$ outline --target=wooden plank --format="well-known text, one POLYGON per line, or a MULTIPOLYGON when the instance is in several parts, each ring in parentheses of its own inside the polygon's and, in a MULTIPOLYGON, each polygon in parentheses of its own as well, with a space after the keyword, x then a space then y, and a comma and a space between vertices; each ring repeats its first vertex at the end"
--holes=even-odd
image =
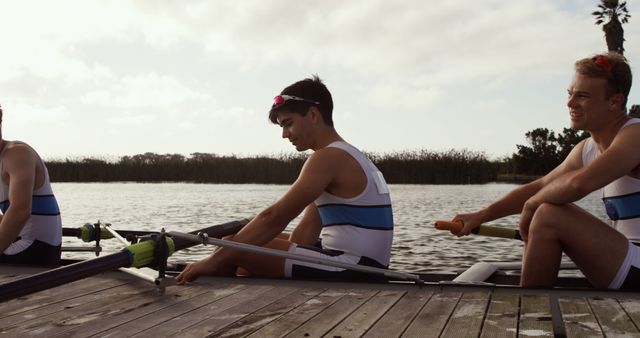
POLYGON ((477 337, 480 335, 486 309, 487 309, 490 294, 487 292, 465 292, 453 312, 446 326, 442 335, 444 337, 477 337))
POLYGON ((406 292, 402 298, 381 318, 365 333, 364 337, 370 338, 379 337, 400 337, 405 330, 425 304, 431 297, 433 293, 429 291, 414 290, 406 292))
MULTIPOLYGON (((135 297, 115 305, 107 317, 84 323, 61 333, 59 337, 85 337, 100 334, 105 331, 125 325, 131 322, 148 320, 147 315, 155 313, 163 309, 177 308, 180 303, 202 295, 210 291, 204 288, 175 286, 167 288, 164 294, 151 301, 147 298, 135 297)), ((149 317, 153 318, 153 315, 149 317)))
POLYGON ((120 302, 135 297, 147 297, 152 301, 156 296, 155 289, 149 289, 149 285, 140 281, 133 281, 128 284, 80 297, 53 305, 58 307, 62 306, 64 310, 49 314, 47 311, 48 307, 42 307, 32 311, 22 313, 1 319, 2 321, 11 320, 12 324, 8 326, 1 325, 3 333, 14 334, 19 333, 24 336, 45 334, 49 336, 69 329, 74 326, 108 316, 116 305, 120 302))
POLYGON ((283 337, 290 333, 297 328, 339 300, 350 291, 342 290, 332 289, 334 290, 326 290, 322 293, 311 299, 270 323, 248 336, 253 338, 268 337, 283 337))
POLYGON ((403 335, 407 337, 438 336, 439 336, 446 324, 450 316, 458 302, 462 294, 458 292, 439 292, 434 294, 411 323, 403 335))
POLYGON ((286 336, 284 337, 318 337, 322 336, 363 304, 370 298, 377 293, 376 291, 364 290, 350 290, 336 302, 286 336))
POLYGON ((523 295, 521 298, 521 306, 519 326, 519 336, 526 337, 530 336, 541 337, 551 337, 554 335, 553 330, 553 325, 549 299, 548 296, 528 295, 523 295))
POLYGON ((291 294, 259 310, 252 314, 247 316, 236 322, 212 334, 212 336, 219 337, 243 337, 252 333, 267 324, 279 318, 286 313, 301 305, 310 299, 316 296, 325 290, 314 288, 312 289, 303 289, 297 290, 291 294))
POLYGON ((165 308, 119 326, 100 333, 100 336, 106 336, 119 337, 124 336, 165 337, 202 320, 209 313, 214 314, 260 295, 273 288, 269 286, 257 288, 248 288, 244 285, 227 286, 223 285, 213 286, 191 286, 208 292, 178 303, 174 306, 165 308))
POLYGON ((492 338, 508 338, 517 336, 518 323, 519 303, 520 299, 518 295, 502 293, 494 293, 491 297, 490 303, 486 314, 481 335, 481 337, 492 338))
MULTIPOLYGON (((96 293, 111 288, 126 284, 126 280, 114 278, 110 278, 92 277, 45 290, 12 300, 3 303, 0 318, 2 318, 23 312, 32 311, 41 307, 51 306, 53 304, 84 296, 90 293, 96 293)), ((55 307, 49 307, 48 313, 57 311, 55 307)), ((58 307, 58 311, 64 309, 64 307, 58 307)))
POLYGON ((594 314, 598 320, 604 334, 608 336, 636 336, 640 335, 637 328, 630 317, 626 313, 617 300, 610 298, 589 298, 588 301, 594 314))
POLYGON ((560 297, 558 301, 561 311, 567 337, 603 337, 604 335, 586 299, 584 298, 564 297, 560 297))
POLYGON ((25 275, 15 274, 4 274, 0 275, 0 284, 8 282, 15 279, 25 277, 25 275))
MULTIPOLYGON (((7 329, 27 322, 33 320, 46 320, 45 316, 51 316, 63 311, 69 311, 76 307, 81 306, 89 302, 97 301, 106 298, 111 292, 141 292, 128 284, 115 285, 111 285, 102 289, 97 289, 94 293, 74 294, 65 294, 66 297, 56 298, 50 301, 49 297, 54 298, 55 294, 51 295, 47 298, 47 302, 31 304, 28 299, 25 305, 20 304, 19 299, 17 299, 15 305, 13 300, 7 305, 14 305, 16 308, 8 308, 10 314, 0 319, 0 327, 7 329)), ((45 291, 48 293, 55 293, 56 288, 45 291)), ((35 296, 39 296, 36 292, 35 296)))
POLYGON ((207 314, 207 318, 175 334, 181 337, 201 337, 208 336, 251 314, 276 301, 287 297, 298 290, 298 288, 282 286, 284 287, 278 287, 262 294, 260 296, 237 305, 224 311, 213 314, 207 314))
POLYGON ((627 313, 634 323, 636 327, 640 327, 640 300, 636 299, 620 299, 619 302, 623 308, 627 313))
POLYGON ((403 291, 392 291, 381 291, 368 300, 366 303, 361 306, 326 335, 329 337, 360 337, 400 299, 406 293, 403 291))

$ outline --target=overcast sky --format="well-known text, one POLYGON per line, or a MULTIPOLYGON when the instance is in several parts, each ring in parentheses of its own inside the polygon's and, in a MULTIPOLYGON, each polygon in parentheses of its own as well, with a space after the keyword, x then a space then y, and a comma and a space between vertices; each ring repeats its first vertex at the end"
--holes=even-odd
MULTIPOLYGON (((512 154, 525 141, 524 132, 542 126, 558 131, 567 125, 566 92, 575 60, 607 49, 600 26, 593 25, 597 0, 501 0, 393 1, 387 0, 327 1, 262 0, 244 1, 68 1, 4 1, 0 6, 0 103, 4 110, 3 137, 29 142, 47 159, 75 156, 120 156, 148 152, 189 154, 195 152, 242 155, 273 154, 295 151, 266 117, 274 96, 289 84, 318 73, 333 94, 335 128, 346 139, 363 150, 380 153, 421 149, 440 151, 453 148, 486 152, 491 158, 512 154)), ((631 22, 625 25, 626 55, 636 73, 640 55, 640 4, 631 2, 631 22)), ((631 91, 630 103, 640 103, 637 84, 631 91)))

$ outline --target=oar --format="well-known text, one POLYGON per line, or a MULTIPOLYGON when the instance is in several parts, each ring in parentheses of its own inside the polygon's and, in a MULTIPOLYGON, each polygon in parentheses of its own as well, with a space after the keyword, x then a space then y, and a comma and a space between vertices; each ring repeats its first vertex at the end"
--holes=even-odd
POLYGON ((248 244, 220 239, 211 238, 203 233, 195 235, 172 231, 167 233, 174 238, 191 241, 195 243, 208 244, 231 248, 244 251, 281 257, 306 262, 335 267, 384 276, 404 280, 411 280, 419 284, 425 283, 417 275, 380 268, 341 262, 329 260, 321 258, 302 255, 255 245, 248 244))
MULTIPOLYGON (((96 236, 95 225, 87 223, 82 226, 77 228, 72 228, 64 227, 62 235, 66 237, 76 237, 86 242, 96 241, 96 236)), ((143 231, 121 230, 115 230, 121 236, 126 237, 131 235, 136 236, 143 236, 160 233, 157 231, 143 231)), ((107 230, 101 225, 99 235, 100 233, 100 239, 109 239, 115 237, 107 230)))
MULTIPOLYGON (((0 302, 12 299, 81 279, 103 272, 123 267, 141 267, 152 263, 154 259, 155 240, 147 240, 127 247, 119 252, 57 268, 6 283, 0 285, 0 302)), ((192 234, 205 233, 212 237, 220 238, 235 233, 248 223, 248 220, 240 220, 213 226, 192 232, 192 234)), ((170 253, 196 245, 192 241, 176 238, 165 237, 170 253)))
MULTIPOLYGON (((515 229, 508 228, 489 225, 480 225, 479 227, 475 228, 472 232, 479 235, 493 237, 522 240, 519 230, 515 229)), ((461 230, 463 226, 461 222, 452 222, 439 220, 435 222, 435 228, 439 230, 447 230, 456 233, 461 230)))

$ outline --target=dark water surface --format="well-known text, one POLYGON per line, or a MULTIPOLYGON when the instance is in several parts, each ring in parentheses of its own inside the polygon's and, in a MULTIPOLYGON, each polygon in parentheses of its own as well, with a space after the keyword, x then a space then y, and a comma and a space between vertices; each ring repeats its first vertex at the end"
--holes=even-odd
MULTIPOLYGON (((75 227, 98 221, 109 222, 117 229, 140 230, 159 230, 163 227, 168 231, 176 230, 185 232, 254 215, 279 198, 289 187, 284 185, 252 185, 168 183, 153 184, 137 183, 54 183, 53 188, 59 202, 65 227, 75 227)), ((435 220, 452 218, 455 214, 478 210, 517 187, 515 184, 487 184, 483 185, 390 185, 394 205, 395 233, 391 269, 410 272, 460 272, 478 261, 520 261, 522 252, 522 243, 518 241, 477 236, 459 238, 432 228, 435 220)), ((203 258, 211 252, 212 246, 199 246, 173 254, 171 260, 191 261, 203 258)), ((602 219, 606 217, 600 199, 600 193, 596 192, 577 203, 602 219)), ((491 223, 507 227, 517 227, 518 216, 512 216, 491 223)), ((105 252, 113 252, 123 248, 120 243, 112 239, 103 242, 105 252)), ((82 253, 64 253, 64 257, 89 258, 94 254, 82 253)), ((64 238, 64 245, 90 245, 76 239, 64 238)), ((292 227, 300 220, 292 221, 292 227)))

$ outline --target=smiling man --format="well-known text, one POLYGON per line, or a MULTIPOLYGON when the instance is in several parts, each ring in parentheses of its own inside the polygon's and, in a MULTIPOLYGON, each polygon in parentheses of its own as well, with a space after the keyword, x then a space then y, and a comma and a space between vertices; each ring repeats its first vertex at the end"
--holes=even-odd
POLYGON ((557 276, 562 253, 566 253, 577 265, 595 287, 615 289, 640 289, 640 150, 640 119, 630 118, 626 113, 626 106, 632 80, 630 68, 625 58, 615 52, 578 60, 575 65, 575 73, 568 89, 568 106, 572 129, 589 131, 591 137, 576 145, 564 162, 541 179, 520 187, 486 208, 474 213, 458 215, 453 220, 463 222, 464 227, 457 235, 466 235, 482 223, 512 214, 520 213, 520 228, 525 244, 521 286, 552 286, 557 276), (606 223, 572 203, 601 188, 603 199, 611 224, 606 223))
POLYGON ((23 264, 50 266, 60 265, 62 226, 60 212, 58 205, 50 184, 48 172, 42 160, 33 148, 22 142, 3 140, 1 130, 3 113, 0 106, 0 209, 2 213, 0 224, 0 263, 23 264))
MULTIPOLYGON (((269 119, 282 128, 282 137, 288 139, 298 151, 313 150, 313 154, 307 159, 297 179, 284 196, 260 213, 238 233, 228 239, 239 242, 263 246, 333 261, 384 268, 389 264, 393 233, 393 216, 389 191, 381 173, 363 153, 342 139, 333 126, 333 101, 330 93, 318 76, 294 83, 286 88, 275 98, 269 114, 269 119), (284 235, 283 231, 289 223, 304 211, 303 218, 290 235, 284 235)), ((239 267, 253 276, 299 278, 346 279, 372 278, 368 275, 333 267, 223 248, 218 248, 210 257, 189 265, 176 279, 179 284, 191 281, 203 275, 233 275, 239 267)))

